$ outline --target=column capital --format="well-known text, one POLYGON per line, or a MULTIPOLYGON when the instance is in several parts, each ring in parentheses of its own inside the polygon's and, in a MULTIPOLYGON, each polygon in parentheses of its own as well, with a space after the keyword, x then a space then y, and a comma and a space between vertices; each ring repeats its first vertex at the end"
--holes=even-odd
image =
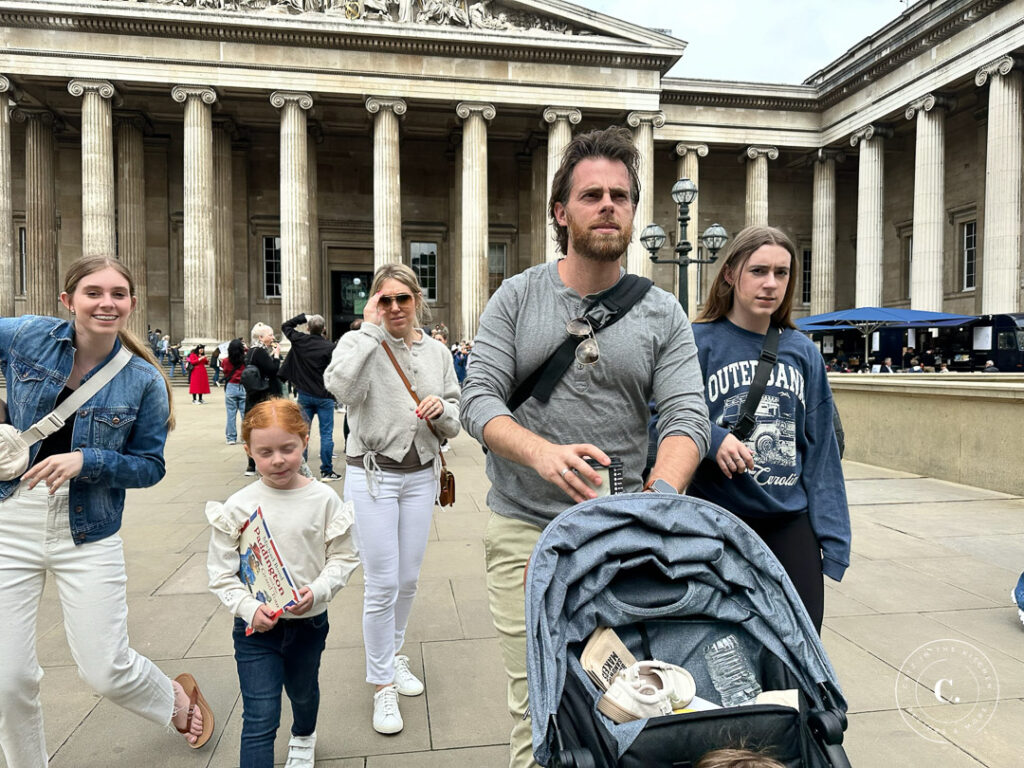
POLYGON ((184 104, 188 99, 193 98, 201 99, 204 104, 211 105, 215 103, 217 99, 217 93, 212 87, 199 85, 177 85, 172 88, 171 93, 172 98, 175 102, 184 104))
POLYGON ((113 121, 115 126, 122 124, 128 124, 138 129, 145 135, 152 135, 153 131, 153 126, 147 115, 141 111, 122 111, 118 110, 113 113, 113 121))
POLYGON ((273 91, 269 98, 271 105, 277 109, 281 109, 288 103, 295 103, 303 110, 309 111, 313 106, 313 100, 311 94, 305 92, 283 91, 273 91))
POLYGON ((213 130, 220 129, 228 134, 232 141, 241 139, 241 131, 237 123, 232 116, 220 115, 213 118, 212 124, 213 130))
POLYGON ((955 99, 949 96, 939 93, 929 93, 911 102, 907 107, 905 113, 906 120, 913 120, 916 116, 918 112, 929 112, 937 107, 950 112, 956 105, 955 99))
POLYGON ((29 120, 36 120, 46 125, 50 125, 55 132, 61 130, 64 126, 62 121, 51 111, 45 108, 39 108, 20 106, 15 106, 10 113, 12 119, 16 122, 21 123, 25 123, 29 120))
POLYGON ((5 93, 11 90, 11 84, 9 79, 5 75, 0 75, 0 93, 5 93))
POLYGON ((709 146, 706 144, 680 142, 675 145, 674 152, 678 157, 684 157, 693 152, 698 157, 706 157, 709 153, 709 146))
POLYGON ((103 80, 81 79, 73 79, 67 84, 68 92, 72 95, 78 97, 82 97, 85 93, 90 92, 97 93, 102 99, 114 99, 118 97, 117 92, 112 84, 108 81, 103 80))
POLYGON ((889 126, 882 124, 870 124, 852 133, 849 141, 851 146, 856 147, 860 141, 866 142, 872 140, 876 135, 880 138, 888 138, 893 135, 893 131, 889 126))
POLYGON ((743 162, 750 160, 754 160, 760 157, 765 157, 770 160, 776 160, 779 156, 779 152, 778 148, 769 146, 748 146, 740 156, 738 161, 743 162))
POLYGON ((491 121, 496 117, 496 109, 492 104, 479 102, 459 102, 456 107, 456 113, 458 117, 464 120, 468 119, 471 114, 478 113, 482 116, 484 120, 491 121))
POLYGON ((1011 55, 1005 55, 979 68, 975 75, 975 84, 979 87, 984 86, 990 77, 996 75, 1005 76, 1015 69, 1019 68, 1021 63, 1019 59, 1011 55))
POLYGON ((840 162, 844 162, 846 158, 846 154, 844 150, 833 148, 819 148, 808 156, 807 160, 809 165, 816 163, 824 163, 829 161, 840 162))
POLYGON ((557 106, 549 106, 544 109, 542 116, 544 123, 553 124, 560 120, 566 120, 572 125, 579 125, 582 119, 582 114, 580 110, 576 108, 557 106))
POLYGON ((407 113, 407 103, 403 99, 397 98, 369 96, 365 102, 365 108, 371 114, 376 114, 383 110, 389 110, 397 116, 401 116, 407 113))
POLYGON ((661 111, 633 111, 628 114, 626 120, 628 125, 634 129, 645 123, 649 123, 655 128, 659 128, 663 127, 666 121, 665 113, 661 111))

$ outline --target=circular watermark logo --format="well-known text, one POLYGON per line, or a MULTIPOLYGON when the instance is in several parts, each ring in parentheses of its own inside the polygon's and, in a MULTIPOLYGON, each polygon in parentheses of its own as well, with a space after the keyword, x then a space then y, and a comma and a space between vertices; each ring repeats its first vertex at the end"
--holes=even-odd
POLYGON ((900 714, 911 729, 928 741, 943 742, 943 736, 955 737, 979 732, 986 726, 995 712, 999 695, 998 679, 992 663, 982 651, 970 643, 954 639, 943 639, 926 643, 913 651, 902 664, 897 675, 895 694, 900 714))

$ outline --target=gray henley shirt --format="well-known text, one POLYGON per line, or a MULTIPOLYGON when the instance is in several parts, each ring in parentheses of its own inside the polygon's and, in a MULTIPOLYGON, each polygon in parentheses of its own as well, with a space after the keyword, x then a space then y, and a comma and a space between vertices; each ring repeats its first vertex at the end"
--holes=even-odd
MULTIPOLYGON (((659 440, 674 434, 692 438, 701 457, 706 453, 711 433, 692 328, 674 297, 655 286, 616 323, 596 333, 601 356, 594 366, 573 363, 556 386, 547 405, 531 397, 512 415, 505 403, 521 380, 537 368, 566 337, 566 322, 582 315, 593 297, 582 297, 560 280, 557 261, 533 267, 502 282, 482 314, 462 391, 461 420, 467 431, 483 444, 483 427, 496 416, 512 416, 520 425, 546 439, 559 444, 590 443, 623 462, 625 491, 639 491, 647 450, 648 403, 654 400, 660 413, 659 440)), ((485 468, 492 485, 486 500, 493 512, 542 527, 573 503, 565 493, 527 467, 488 452, 485 468)))

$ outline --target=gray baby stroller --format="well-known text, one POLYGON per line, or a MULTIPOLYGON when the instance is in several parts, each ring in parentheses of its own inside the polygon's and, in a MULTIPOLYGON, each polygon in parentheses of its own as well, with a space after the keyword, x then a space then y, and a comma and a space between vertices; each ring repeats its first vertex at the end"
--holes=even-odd
POLYGON ((780 564, 760 538, 732 514, 711 503, 685 496, 650 493, 617 495, 584 502, 559 515, 543 532, 529 562, 526 587, 527 666, 535 759, 542 765, 569 768, 688 768, 709 750, 728 747, 763 750, 788 768, 849 768, 842 745, 846 706, 828 658, 796 592, 780 564), (721 701, 707 671, 702 649, 724 635, 735 634, 764 691, 796 689, 800 709, 776 704, 758 704, 654 717, 618 724, 596 709, 603 692, 590 680, 579 659, 585 642, 597 627, 611 627, 636 659, 657 659, 684 667, 692 674, 698 695, 717 705, 721 701))

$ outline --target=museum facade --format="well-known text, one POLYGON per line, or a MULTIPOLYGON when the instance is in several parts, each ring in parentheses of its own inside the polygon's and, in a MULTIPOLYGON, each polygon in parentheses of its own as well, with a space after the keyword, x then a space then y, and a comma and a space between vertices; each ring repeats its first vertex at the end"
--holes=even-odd
MULTIPOLYGON (((227 339, 262 321, 274 326, 300 312, 322 312, 336 338, 361 311, 369 277, 379 264, 403 260, 418 272, 435 319, 452 327, 454 339, 471 337, 489 295, 505 277, 557 256, 546 215, 547 193, 561 151, 574 132, 620 123, 631 128, 642 157, 642 192, 626 266, 675 291, 676 268, 652 265, 637 236, 649 221, 674 230, 677 212, 669 192, 676 178, 690 177, 700 188, 687 234, 692 243, 714 221, 733 234, 749 223, 770 223, 786 230, 798 245, 797 314, 879 305, 975 314, 1024 311, 1021 257, 1024 120, 1024 0, 922 0, 798 86, 665 77, 687 45, 674 37, 556 0, 234 0, 37 2, 0 3, 0 315, 56 312, 62 269, 81 254, 117 254, 136 274, 140 299, 135 329, 160 328, 176 339, 227 339)), ((712 275, 713 266, 690 268, 690 306, 696 309, 712 275)))

